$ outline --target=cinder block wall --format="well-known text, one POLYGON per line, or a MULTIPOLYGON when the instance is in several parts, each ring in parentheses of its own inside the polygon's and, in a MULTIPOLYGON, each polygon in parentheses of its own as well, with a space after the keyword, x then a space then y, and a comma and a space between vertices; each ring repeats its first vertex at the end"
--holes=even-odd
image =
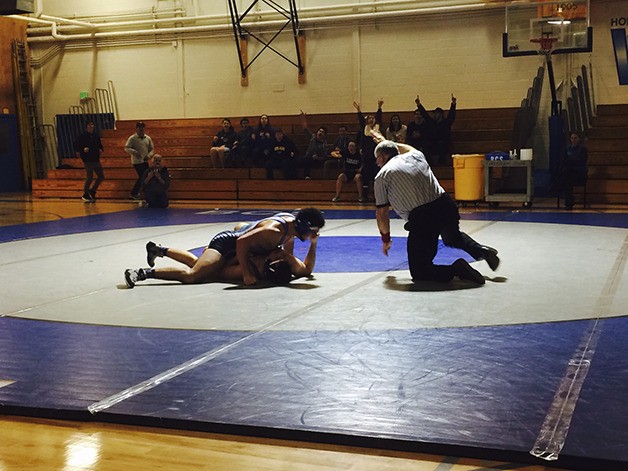
MULTIPOLYGON (((227 35, 202 39, 168 40, 155 36, 154 40, 144 39, 141 43, 122 40, 105 43, 89 41, 67 43, 54 54, 50 54, 51 44, 32 44, 34 57, 53 56, 35 71, 35 85, 45 123, 51 123, 57 113, 67 113, 69 105, 78 104, 79 92, 107 87, 108 80, 113 83, 120 119, 250 116, 254 122, 258 114, 297 114, 300 108, 310 113, 351 112, 354 99, 360 102, 364 111, 374 110, 379 97, 385 99, 384 109, 389 111, 412 110, 417 92, 427 108, 448 107, 452 92, 457 97, 459 108, 517 107, 525 96, 538 67, 543 63, 543 57, 502 58, 501 39, 505 24, 503 8, 488 8, 480 11, 425 15, 418 18, 397 18, 363 27, 349 22, 336 28, 306 29, 306 84, 298 84, 296 67, 270 51, 265 51, 249 69, 249 86, 241 87, 239 65, 233 37, 227 35)), ((628 87, 619 87, 610 35, 611 18, 620 14, 621 0, 592 2, 591 22, 594 28, 594 53, 555 57, 556 82, 567 84, 577 75, 582 64, 591 65, 595 100, 599 103, 628 103, 628 87)), ((96 15, 98 11, 91 2, 76 0, 50 0, 44 3, 47 15, 96 15)), ((200 14, 228 14, 224 2, 198 0, 196 4, 200 14)), ((294 42, 287 32, 272 44, 289 56, 294 56, 294 42)), ((533 146, 541 164, 546 143, 545 125, 540 127, 533 146)), ((131 6, 123 0, 112 0, 106 4, 107 12, 126 12, 131 6)), ((165 6, 163 1, 146 0, 132 5, 134 10, 165 6)), ((546 78, 541 123, 547 119, 550 101, 546 78)), ((248 51, 250 61, 263 46, 251 40, 248 51)), ((329 4, 321 0, 303 0, 299 7, 329 4)))

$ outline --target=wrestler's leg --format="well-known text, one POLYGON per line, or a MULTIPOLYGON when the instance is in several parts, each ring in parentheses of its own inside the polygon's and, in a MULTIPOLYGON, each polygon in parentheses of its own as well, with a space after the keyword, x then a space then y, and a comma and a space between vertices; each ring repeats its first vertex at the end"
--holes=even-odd
POLYGON ((201 283, 209 280, 216 276, 225 264, 225 257, 216 250, 207 248, 192 267, 182 268, 174 267, 154 269, 152 273, 153 277, 157 279, 179 281, 185 284, 201 283))
POLYGON ((192 253, 188 251, 174 248, 169 248, 165 251, 164 256, 184 264, 190 268, 194 267, 198 260, 198 257, 192 253))

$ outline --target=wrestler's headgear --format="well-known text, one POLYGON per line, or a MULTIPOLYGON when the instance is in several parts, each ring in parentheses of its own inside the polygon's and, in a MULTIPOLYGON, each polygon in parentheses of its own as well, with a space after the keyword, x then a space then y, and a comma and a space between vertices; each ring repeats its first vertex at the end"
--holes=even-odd
POLYGON ((266 260, 264 264, 264 278, 272 283, 277 284, 285 284, 289 283, 292 279, 292 272, 289 264, 284 260, 276 260, 274 261, 266 260))
POLYGON ((314 227, 321 229, 325 224, 325 220, 320 210, 313 208, 304 208, 297 213, 295 221, 295 228, 298 234, 299 239, 303 240, 306 235, 311 232, 314 227))

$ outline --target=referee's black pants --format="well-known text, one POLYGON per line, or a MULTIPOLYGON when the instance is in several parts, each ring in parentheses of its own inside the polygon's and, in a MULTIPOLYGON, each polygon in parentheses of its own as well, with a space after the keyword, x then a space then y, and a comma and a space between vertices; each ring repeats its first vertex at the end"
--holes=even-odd
POLYGON ((409 233, 407 241, 407 249, 410 273, 413 280, 448 282, 452 280, 455 274, 452 265, 435 265, 433 261, 437 253, 439 236, 441 235, 444 245, 464 250, 476 260, 482 259, 486 250, 478 243, 459 229, 459 214, 457 204, 447 193, 442 196, 433 202, 418 207, 412 210, 404 227, 409 233))

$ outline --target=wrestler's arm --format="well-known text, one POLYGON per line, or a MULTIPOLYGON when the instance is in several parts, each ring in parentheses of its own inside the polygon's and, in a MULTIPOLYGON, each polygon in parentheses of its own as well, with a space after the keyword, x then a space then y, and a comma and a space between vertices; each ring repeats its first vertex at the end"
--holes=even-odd
POLYGON ((242 270, 240 264, 236 264, 223 267, 217 275, 216 278, 217 281, 228 282, 241 282, 243 278, 242 275, 242 270))
POLYGON ((293 255, 294 251, 294 238, 290 238, 290 239, 285 242, 284 241, 283 247, 284 251, 288 254, 293 255))
POLYGON ((307 271, 306 275, 309 276, 313 271, 315 265, 316 257, 317 241, 318 243, 319 234, 310 236, 310 246, 304 262, 307 271))
POLYGON ((318 239, 318 235, 310 237, 310 246, 304 261, 299 260, 298 258, 291 254, 286 254, 286 260, 289 264, 292 272, 295 277, 299 277, 310 276, 312 273, 315 265, 316 257, 316 251, 318 239))
MULTIPOLYGON (((243 282, 243 271, 237 259, 231 259, 219 272, 216 277, 216 281, 229 282, 243 282)), ((266 257, 262 256, 254 256, 248 261, 248 265, 253 270, 257 270, 257 273, 262 273, 266 257)))

